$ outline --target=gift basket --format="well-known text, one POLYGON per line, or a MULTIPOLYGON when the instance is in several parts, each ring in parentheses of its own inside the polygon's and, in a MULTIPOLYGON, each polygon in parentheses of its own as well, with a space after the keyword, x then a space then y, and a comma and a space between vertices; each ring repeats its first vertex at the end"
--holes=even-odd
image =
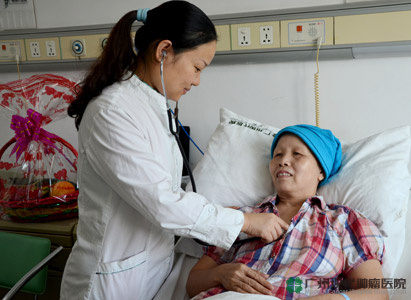
POLYGON ((14 132, 14 137, 0 149, 0 218, 17 222, 40 222, 70 218, 77 216, 78 210, 77 199, 78 195, 77 180, 77 151, 64 139, 48 131, 43 126, 66 117, 68 105, 74 100, 77 86, 75 82, 60 76, 49 74, 42 74, 0 85, 0 116, 10 121, 10 127, 14 132))

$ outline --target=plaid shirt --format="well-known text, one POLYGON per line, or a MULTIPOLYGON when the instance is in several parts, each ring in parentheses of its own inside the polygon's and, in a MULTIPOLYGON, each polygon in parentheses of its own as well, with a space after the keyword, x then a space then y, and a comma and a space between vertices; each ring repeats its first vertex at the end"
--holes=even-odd
MULTIPOLYGON (((273 285, 272 294, 281 299, 294 299, 303 298, 322 293, 338 292, 338 283, 352 270, 368 259, 378 259, 381 263, 384 252, 384 244, 382 235, 374 224, 361 214, 345 206, 337 205, 327 205, 320 195, 308 199, 304 202, 298 213, 292 218, 288 231, 280 240, 265 245, 260 239, 240 244, 235 244, 227 251, 214 246, 204 247, 205 254, 215 260, 217 264, 230 263, 243 263, 251 268, 270 275, 268 281, 273 285)), ((261 204, 257 206, 247 206, 239 210, 249 213, 274 213, 279 216, 276 206, 276 196, 270 196, 261 204)), ((224 288, 220 286, 198 294, 194 299, 203 299, 224 292, 224 288)))

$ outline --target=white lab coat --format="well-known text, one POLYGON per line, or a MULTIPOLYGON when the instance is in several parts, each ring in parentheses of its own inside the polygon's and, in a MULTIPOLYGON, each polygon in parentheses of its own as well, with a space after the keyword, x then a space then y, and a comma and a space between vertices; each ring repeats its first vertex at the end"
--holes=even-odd
POLYGON ((80 189, 79 204, 79 221, 77 231, 77 239, 67 263, 63 276, 61 295, 61 300, 86 299, 116 300, 139 299, 152 299, 169 273, 173 263, 173 254, 174 234, 196 238, 224 248, 229 248, 240 231, 244 220, 243 213, 212 204, 200 195, 192 192, 185 192, 180 188, 182 167, 182 159, 176 141, 169 131, 164 97, 133 75, 129 80, 116 83, 104 90, 102 94, 88 105, 82 120, 79 132, 79 147, 78 180, 80 189))

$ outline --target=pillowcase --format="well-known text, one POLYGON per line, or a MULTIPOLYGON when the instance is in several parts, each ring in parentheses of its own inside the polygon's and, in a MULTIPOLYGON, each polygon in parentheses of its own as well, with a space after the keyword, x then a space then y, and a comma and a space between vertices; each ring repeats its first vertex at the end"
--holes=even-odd
POLYGON ((318 194, 323 196, 327 203, 333 203, 345 205, 360 212, 373 222, 377 226, 384 237, 386 251, 383 261, 383 272, 391 277, 396 268, 402 253, 405 241, 405 231, 406 215, 409 197, 410 183, 410 176, 408 168, 408 164, 410 157, 410 127, 400 127, 382 132, 353 143, 342 143, 343 159, 340 171, 325 185, 318 190, 318 194))
MULTIPOLYGON (((194 168, 193 173, 198 193, 203 195, 212 202, 225 206, 245 206, 261 202, 269 195, 274 193, 274 188, 269 171, 269 163, 271 159, 270 148, 274 136, 280 129, 265 125, 234 113, 227 109, 220 108, 220 122, 210 139, 203 157, 194 168)), ((186 189, 191 190, 191 182, 186 189)))
MULTIPOLYGON (((411 182, 408 168, 411 146, 410 127, 406 126, 385 131, 353 143, 342 143, 343 158, 342 167, 339 173, 331 178, 329 182, 318 190, 318 194, 323 196, 327 203, 334 203, 346 205, 361 212, 377 225, 384 237, 386 248, 383 264, 384 276, 391 277, 397 265, 404 246, 405 232, 405 218, 411 182)), ((197 192, 203 195, 210 201, 225 206, 237 206, 254 205, 261 202, 265 197, 275 193, 268 167, 270 160, 270 149, 273 137, 280 129, 262 124, 256 121, 237 114, 223 107, 220 111, 220 123, 210 139, 204 156, 193 170, 193 174, 197 184, 197 192)))

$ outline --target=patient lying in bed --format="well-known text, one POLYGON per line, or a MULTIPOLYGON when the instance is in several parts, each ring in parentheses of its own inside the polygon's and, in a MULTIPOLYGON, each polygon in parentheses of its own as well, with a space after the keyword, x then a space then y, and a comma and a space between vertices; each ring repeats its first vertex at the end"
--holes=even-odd
POLYGON ((258 294, 272 295, 282 299, 294 299, 310 297, 312 299, 364 299, 364 296, 374 299, 388 299, 387 295, 380 285, 382 277, 381 263, 384 252, 384 244, 382 236, 376 226, 361 214, 345 206, 335 205, 327 205, 322 197, 316 195, 317 187, 324 184, 337 172, 341 164, 341 144, 330 131, 307 125, 298 125, 284 128, 274 138, 271 151, 273 159, 270 163, 270 172, 277 195, 267 197, 263 203, 257 206, 240 208, 243 212, 274 213, 278 218, 278 224, 276 241, 268 244, 261 240, 255 239, 238 240, 228 251, 212 246, 203 248, 205 254, 191 270, 187 283, 187 290, 190 297, 197 295, 194 299, 203 299, 227 291, 258 294))

